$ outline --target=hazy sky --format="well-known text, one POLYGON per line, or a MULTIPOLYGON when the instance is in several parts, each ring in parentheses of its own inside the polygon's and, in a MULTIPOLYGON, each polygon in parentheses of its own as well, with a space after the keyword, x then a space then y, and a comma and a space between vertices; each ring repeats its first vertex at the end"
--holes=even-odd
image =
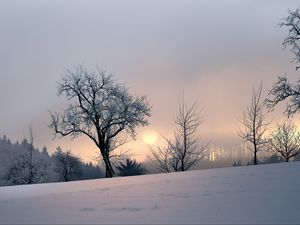
POLYGON ((48 110, 58 111, 64 108, 63 101, 57 97, 57 84, 60 80, 63 70, 81 64, 93 69, 97 65, 105 69, 121 82, 126 82, 132 91, 140 95, 147 95, 153 107, 153 115, 150 120, 151 124, 148 128, 140 129, 137 141, 128 145, 140 158, 148 149, 141 139, 142 133, 149 128, 160 134, 169 135, 173 128, 173 120, 176 114, 178 97, 184 92, 187 102, 191 103, 197 96, 206 121, 199 132, 204 139, 213 143, 237 141, 235 134, 237 119, 250 100, 252 85, 258 85, 261 80, 264 84, 265 93, 276 79, 277 75, 287 74, 292 78, 296 78, 295 65, 291 63, 292 56, 287 50, 283 51, 281 44, 288 31, 277 26, 278 22, 287 15, 287 9, 295 9, 300 6, 299 1, 285 0, 277 1, 273 0, 255 1, 230 0, 160 1, 126 1, 60 1, 48 0, 25 1, 1 0, 0 5, 0 98, 1 105, 0 135, 5 134, 14 141, 27 136, 29 123, 33 126, 37 146, 46 145, 51 153, 58 144, 64 148, 71 149, 85 159, 95 156, 97 150, 87 138, 71 141, 67 138, 53 140, 52 131, 47 128, 50 120, 48 110))

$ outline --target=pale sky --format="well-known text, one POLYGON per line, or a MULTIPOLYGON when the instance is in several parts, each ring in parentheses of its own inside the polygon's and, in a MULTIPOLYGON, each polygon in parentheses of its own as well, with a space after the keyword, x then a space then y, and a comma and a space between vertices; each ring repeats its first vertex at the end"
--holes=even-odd
MULTIPOLYGON (((172 0, 126 1, 77 1, 31 0, 25 1, 1 0, 0 5, 0 98, 1 105, 0 135, 6 134, 13 142, 27 136, 28 125, 31 123, 35 134, 35 142, 38 147, 46 145, 51 153, 59 145, 63 148, 72 150, 86 160, 96 156, 97 150, 87 138, 72 141, 68 138, 53 139, 52 131, 48 128, 50 119, 48 111, 59 111, 64 108, 63 100, 57 97, 57 85, 64 69, 80 64, 93 69, 96 65, 105 69, 121 82, 125 82, 132 92, 142 95, 147 95, 153 108, 150 127, 138 130, 137 140, 123 147, 132 149, 136 156, 142 158, 147 151, 147 147, 141 139, 143 132, 149 129, 166 136, 170 135, 174 127, 173 120, 176 114, 178 98, 184 90, 186 101, 191 104, 197 96, 206 121, 198 132, 204 139, 213 143, 234 143, 238 141, 235 131, 238 117, 250 101, 252 85, 258 85, 262 80, 266 92, 276 80, 277 76, 286 74, 292 79, 296 79, 298 74, 295 70, 295 65, 291 63, 292 57, 288 50, 283 50, 281 43, 287 34, 287 29, 277 27, 279 20, 287 16, 287 9, 295 9, 300 6, 299 1, 285 0, 278 1, 244 0, 212 0, 178 1, 172 0)), ((272 118, 279 118, 282 111, 278 111, 272 118)))

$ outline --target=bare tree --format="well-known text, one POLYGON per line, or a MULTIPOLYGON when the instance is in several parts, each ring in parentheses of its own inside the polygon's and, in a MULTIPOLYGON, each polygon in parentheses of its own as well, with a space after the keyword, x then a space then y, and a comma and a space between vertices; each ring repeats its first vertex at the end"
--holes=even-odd
POLYGON ((207 149, 207 145, 200 145, 200 138, 196 137, 196 134, 200 125, 201 125, 203 121, 203 117, 201 113, 197 111, 198 103, 197 99, 194 103, 190 108, 184 103, 184 99, 182 97, 182 102, 179 106, 179 113, 177 117, 175 122, 177 126, 177 131, 175 134, 175 143, 171 146, 177 150, 180 160, 180 171, 184 171, 189 169, 199 163, 199 161, 203 158, 205 150, 207 149))
POLYGON ((81 172, 81 162, 78 156, 76 156, 69 150, 65 152, 59 147, 57 147, 56 151, 52 154, 53 160, 54 158, 55 167, 55 171, 58 175, 59 177, 59 181, 68 181, 76 179, 76 176, 79 176, 81 172))
POLYGON ((28 164, 30 165, 28 165, 29 169, 28 182, 30 185, 33 181, 34 174, 33 173, 33 153, 34 149, 33 144, 34 137, 33 136, 33 131, 31 125, 29 127, 29 150, 28 148, 29 152, 29 160, 28 164))
POLYGON ((149 117, 151 109, 145 96, 140 97, 130 94, 128 89, 124 85, 120 84, 113 80, 111 75, 106 75, 106 73, 98 68, 93 71, 89 71, 81 66, 77 66, 74 71, 67 70, 64 75, 61 82, 58 87, 58 95, 66 95, 70 103, 68 107, 62 114, 55 113, 51 113, 51 119, 50 127, 54 129, 55 134, 63 136, 71 136, 75 138, 81 135, 85 135, 95 143, 99 150, 106 167, 106 177, 112 177, 115 173, 110 161, 110 156, 113 149, 123 143, 122 135, 127 134, 134 138, 136 134, 135 129, 139 126, 144 126, 148 124, 147 117, 149 117))
POLYGON ((251 103, 243 113, 240 119, 240 126, 238 129, 238 135, 245 144, 247 145, 248 149, 252 151, 254 155, 253 162, 256 166, 258 161, 257 158, 257 153, 262 150, 262 148, 266 145, 268 141, 264 137, 267 129, 268 123, 265 122, 265 116, 264 112, 266 104, 266 102, 261 100, 262 85, 261 83, 259 87, 256 91, 253 86, 252 94, 251 103))
POLYGON ((31 125, 29 127, 29 144, 25 138, 24 137, 23 143, 22 143, 25 149, 23 150, 25 150, 24 154, 15 159, 14 165, 12 166, 11 171, 13 175, 22 174, 24 183, 29 184, 35 183, 34 182, 35 172, 34 174, 35 167, 33 157, 35 149, 34 148, 33 143, 34 139, 33 132, 31 125))
POLYGON ((277 127, 275 131, 271 133, 270 145, 273 151, 281 155, 288 163, 291 158, 292 158, 300 154, 300 132, 297 131, 297 127, 291 121, 287 121, 282 124, 277 124, 277 127))
MULTIPOLYGON (((269 95, 267 101, 268 108, 273 109, 278 103, 283 101, 288 100, 287 106, 285 112, 289 116, 291 116, 300 110, 300 80, 297 81, 296 84, 290 84, 286 76, 279 76, 277 81, 269 92, 269 95)), ((299 8, 294 11, 289 10, 289 15, 279 23, 279 27, 287 27, 289 31, 288 36, 284 39, 283 44, 284 48, 289 47, 291 51, 294 55, 294 60, 293 60, 296 64, 300 64, 300 10, 299 8)), ((300 66, 296 66, 297 71, 300 67, 300 66)))
POLYGON ((180 171, 186 171, 190 169, 194 166, 198 164, 201 159, 202 159, 207 148, 207 145, 200 145, 200 139, 196 136, 199 127, 203 121, 203 117, 201 113, 197 110, 198 103, 197 99, 191 107, 187 107, 182 96, 182 101, 179 105, 179 110, 178 114, 175 119, 176 129, 174 133, 174 139, 169 139, 165 138, 166 143, 166 147, 159 147, 156 151, 152 149, 150 158, 153 163, 163 172, 180 171))

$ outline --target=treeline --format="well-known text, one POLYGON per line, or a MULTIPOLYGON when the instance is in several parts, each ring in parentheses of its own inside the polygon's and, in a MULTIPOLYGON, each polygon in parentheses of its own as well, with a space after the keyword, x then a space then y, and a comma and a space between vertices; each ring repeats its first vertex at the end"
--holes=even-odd
POLYGON ((63 151, 59 146, 54 153, 50 155, 46 147, 43 147, 41 150, 35 147, 24 138, 20 144, 19 142, 13 143, 4 135, 0 140, 0 186, 40 183, 57 182, 102 178, 104 175, 100 167, 91 163, 84 163, 80 158, 69 151, 63 151))
MULTIPOLYGON (((286 159, 283 157, 275 153, 269 156, 265 157, 261 160, 258 160, 258 164, 266 164, 279 163, 286 162, 286 159)), ((254 164, 253 161, 249 161, 245 163, 241 163, 243 162, 240 160, 236 161, 235 160, 233 164, 232 165, 233 167, 244 166, 252 165, 254 164)), ((300 153, 293 158, 293 161, 300 161, 300 153)))

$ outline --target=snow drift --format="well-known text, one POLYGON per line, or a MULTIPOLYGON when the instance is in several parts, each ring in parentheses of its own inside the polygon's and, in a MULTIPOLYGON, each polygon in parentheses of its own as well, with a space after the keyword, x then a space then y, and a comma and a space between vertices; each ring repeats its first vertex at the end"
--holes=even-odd
POLYGON ((142 176, 93 180, 64 183, 40 184, 5 187, 0 187, 0 223, 7 224, 50 224, 77 224, 108 224, 112 223, 149 224, 170 224, 209 223, 220 224, 224 223, 271 224, 283 224, 300 223, 300 162, 216 169, 165 174, 148 175, 142 176))

